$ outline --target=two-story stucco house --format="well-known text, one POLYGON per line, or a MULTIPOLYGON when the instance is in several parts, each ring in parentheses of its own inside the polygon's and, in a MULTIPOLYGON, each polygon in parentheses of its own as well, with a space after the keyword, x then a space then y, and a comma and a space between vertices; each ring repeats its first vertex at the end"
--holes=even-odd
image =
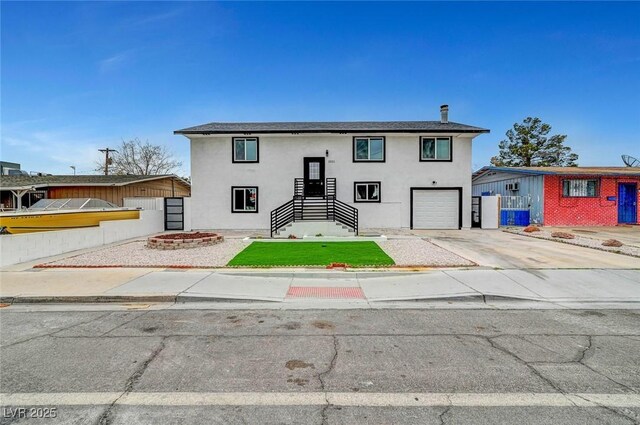
POLYGON ((470 228, 471 205, 472 139, 490 130, 448 121, 448 106, 442 105, 440 121, 211 123, 174 131, 189 138, 191 143, 192 201, 192 228, 197 229, 270 229, 273 235, 301 232, 308 233, 316 229, 324 229, 323 235, 334 233, 328 225, 358 233, 358 229, 377 228, 455 229, 470 228), (293 225, 306 225, 302 229, 292 230, 293 225), (326 227, 308 226, 323 223, 326 227))

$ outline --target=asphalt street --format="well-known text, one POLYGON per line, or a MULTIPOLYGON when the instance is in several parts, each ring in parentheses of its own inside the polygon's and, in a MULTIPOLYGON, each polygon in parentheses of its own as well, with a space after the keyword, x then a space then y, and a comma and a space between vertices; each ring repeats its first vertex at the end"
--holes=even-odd
POLYGON ((303 310, 242 310, 18 311, 0 309, 0 389, 2 394, 0 423, 83 424, 371 424, 632 424, 640 421, 640 311, 626 310, 303 310), (54 411, 56 418, 33 418, 45 413, 54 411))

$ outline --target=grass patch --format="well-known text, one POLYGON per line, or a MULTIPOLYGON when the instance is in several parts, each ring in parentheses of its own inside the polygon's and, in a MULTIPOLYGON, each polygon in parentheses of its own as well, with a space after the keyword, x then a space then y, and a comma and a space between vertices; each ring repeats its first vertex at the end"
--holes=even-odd
POLYGON ((380 266, 395 265, 394 261, 374 242, 369 241, 361 242, 254 242, 238 254, 227 264, 230 266, 326 266, 332 263, 345 263, 351 266, 380 266))

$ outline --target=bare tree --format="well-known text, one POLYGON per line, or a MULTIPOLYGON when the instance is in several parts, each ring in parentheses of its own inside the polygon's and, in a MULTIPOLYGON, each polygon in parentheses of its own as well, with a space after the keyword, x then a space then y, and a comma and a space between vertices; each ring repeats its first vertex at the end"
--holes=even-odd
MULTIPOLYGON (((142 142, 137 138, 127 141, 123 140, 116 152, 112 154, 109 163, 109 173, 121 175, 131 174, 136 175, 150 175, 173 174, 183 163, 174 159, 174 155, 165 147, 160 145, 153 145, 148 141, 142 142)), ((96 171, 105 172, 105 163, 96 163, 97 166, 96 171)))

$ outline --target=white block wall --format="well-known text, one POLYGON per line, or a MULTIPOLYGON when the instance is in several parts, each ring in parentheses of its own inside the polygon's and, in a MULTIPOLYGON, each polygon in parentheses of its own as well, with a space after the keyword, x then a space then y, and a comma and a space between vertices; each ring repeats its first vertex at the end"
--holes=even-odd
POLYGON ((0 236, 0 267, 25 262, 78 250, 95 247, 119 241, 164 231, 164 218, 163 211, 140 211, 140 219, 128 220, 107 221, 101 222, 99 227, 46 232, 40 232, 0 236))

